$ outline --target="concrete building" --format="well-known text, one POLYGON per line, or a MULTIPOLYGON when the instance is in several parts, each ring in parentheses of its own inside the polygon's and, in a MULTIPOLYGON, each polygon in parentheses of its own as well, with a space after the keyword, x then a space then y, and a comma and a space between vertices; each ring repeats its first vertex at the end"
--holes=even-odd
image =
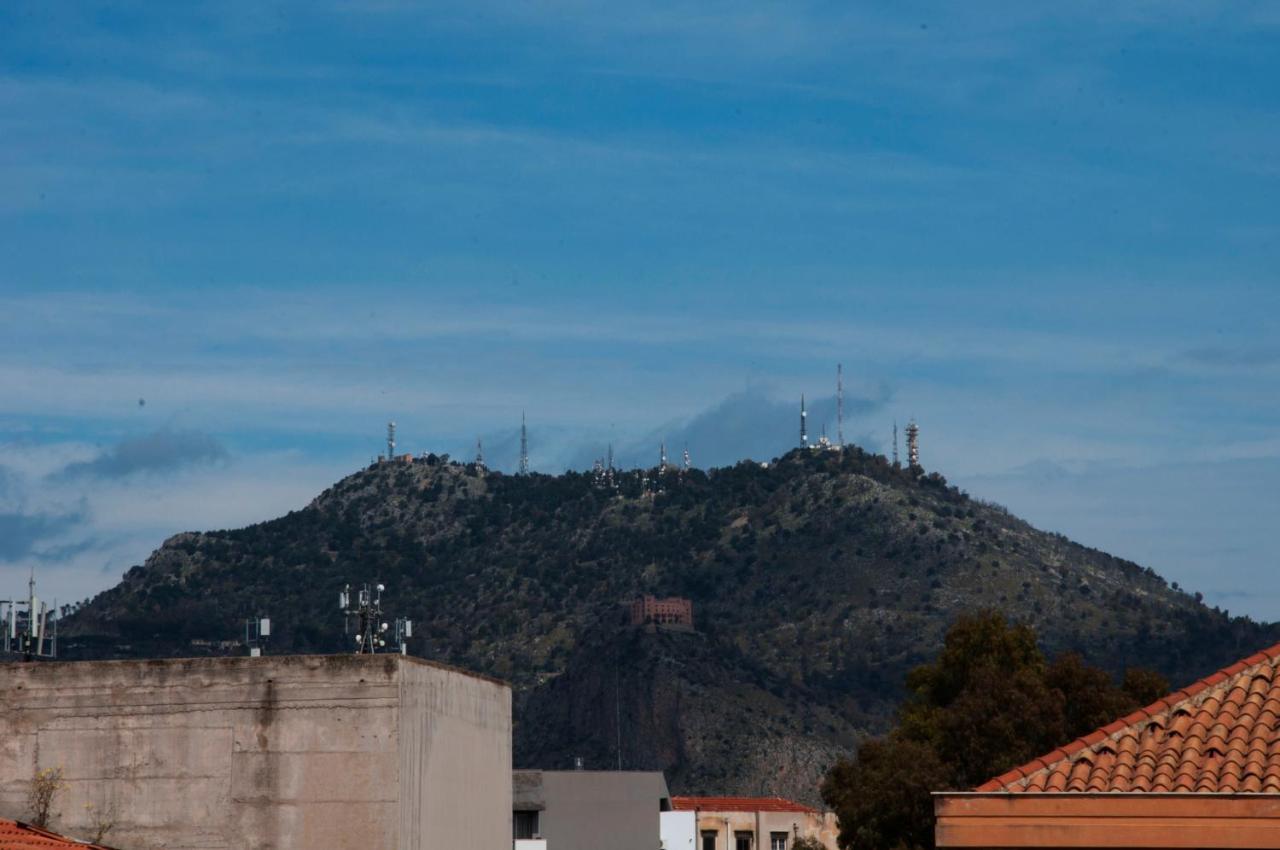
POLYGON ((677 811, 690 811, 696 813, 698 837, 696 850, 791 850, 797 837, 816 839, 829 850, 837 850, 838 824, 835 814, 821 812, 808 806, 778 797, 711 797, 677 796, 672 798, 672 806, 677 811))
POLYGON ((105 812, 115 821, 106 843, 132 850, 315 850, 501 849, 511 847, 511 693, 506 684, 399 654, 9 664, 0 665, 0 816, 22 817, 32 776, 41 768, 61 767, 67 785, 55 800, 51 827, 75 835, 94 834, 94 820, 105 812))
POLYGON ((517 770, 512 773, 515 840, 539 838, 546 839, 548 850, 658 850, 661 838, 660 812, 671 810, 670 796, 662 772, 618 771, 563 771, 517 770))

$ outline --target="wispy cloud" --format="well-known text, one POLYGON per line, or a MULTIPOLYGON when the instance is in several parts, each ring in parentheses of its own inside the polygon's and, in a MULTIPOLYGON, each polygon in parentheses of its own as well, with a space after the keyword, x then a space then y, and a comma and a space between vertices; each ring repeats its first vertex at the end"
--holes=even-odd
POLYGON ((59 474, 66 478, 92 477, 97 478, 120 478, 142 473, 165 472, 189 466, 226 461, 229 455, 222 443, 211 435, 193 431, 160 430, 146 435, 123 440, 94 459, 70 464, 59 474))

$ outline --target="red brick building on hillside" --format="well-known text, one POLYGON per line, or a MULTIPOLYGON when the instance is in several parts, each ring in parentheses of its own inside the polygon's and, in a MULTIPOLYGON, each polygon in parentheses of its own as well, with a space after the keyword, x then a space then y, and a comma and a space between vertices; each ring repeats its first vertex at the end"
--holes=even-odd
POLYGON ((651 625, 659 625, 683 627, 690 630, 694 629, 692 603, 689 599, 677 597, 658 599, 651 595, 645 595, 630 603, 630 621, 632 626, 651 625))
POLYGON ((1038 759, 995 778, 969 793, 936 793, 936 846, 940 848, 1280 848, 1280 649, 1278 645, 1243 660, 1038 759))

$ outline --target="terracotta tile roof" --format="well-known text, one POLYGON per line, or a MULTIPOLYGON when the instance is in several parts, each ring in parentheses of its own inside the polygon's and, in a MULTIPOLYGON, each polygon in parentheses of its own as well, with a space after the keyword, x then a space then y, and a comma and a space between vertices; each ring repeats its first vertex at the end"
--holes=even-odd
POLYGON ((1014 769, 976 788, 980 792, 1183 792, 1280 793, 1280 644, 1247 658, 1019 768, 1014 769))
POLYGON ((109 850, 98 845, 74 840, 19 822, 0 818, 0 850, 49 850, 59 848, 76 848, 76 850, 109 850))
POLYGON ((799 803, 778 797, 697 796, 674 796, 670 799, 674 810, 691 810, 737 812, 785 812, 816 813, 817 810, 799 803))

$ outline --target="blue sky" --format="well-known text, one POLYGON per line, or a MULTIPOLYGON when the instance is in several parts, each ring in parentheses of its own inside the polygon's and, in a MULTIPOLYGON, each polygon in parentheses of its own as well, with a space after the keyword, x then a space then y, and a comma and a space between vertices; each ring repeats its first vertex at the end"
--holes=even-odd
POLYGON ((585 464, 612 439, 626 462, 653 462, 660 438, 705 464, 784 451, 800 392, 830 421, 835 362, 843 362, 852 413, 846 434, 885 451, 894 420, 920 419, 926 466, 1046 527, 1147 564, 1231 610, 1280 619, 1271 530, 1280 502, 1280 284, 1280 10, 1270 3, 898 4, 347 2, 300 3, 5 3, 0 12, 0 587, 16 585, 34 565, 49 593, 76 600, 104 588, 174 531, 243 525, 295 508, 379 450, 384 421, 397 419, 403 448, 468 454, 483 435, 492 463, 512 464, 520 411, 530 416, 536 468, 585 464))

